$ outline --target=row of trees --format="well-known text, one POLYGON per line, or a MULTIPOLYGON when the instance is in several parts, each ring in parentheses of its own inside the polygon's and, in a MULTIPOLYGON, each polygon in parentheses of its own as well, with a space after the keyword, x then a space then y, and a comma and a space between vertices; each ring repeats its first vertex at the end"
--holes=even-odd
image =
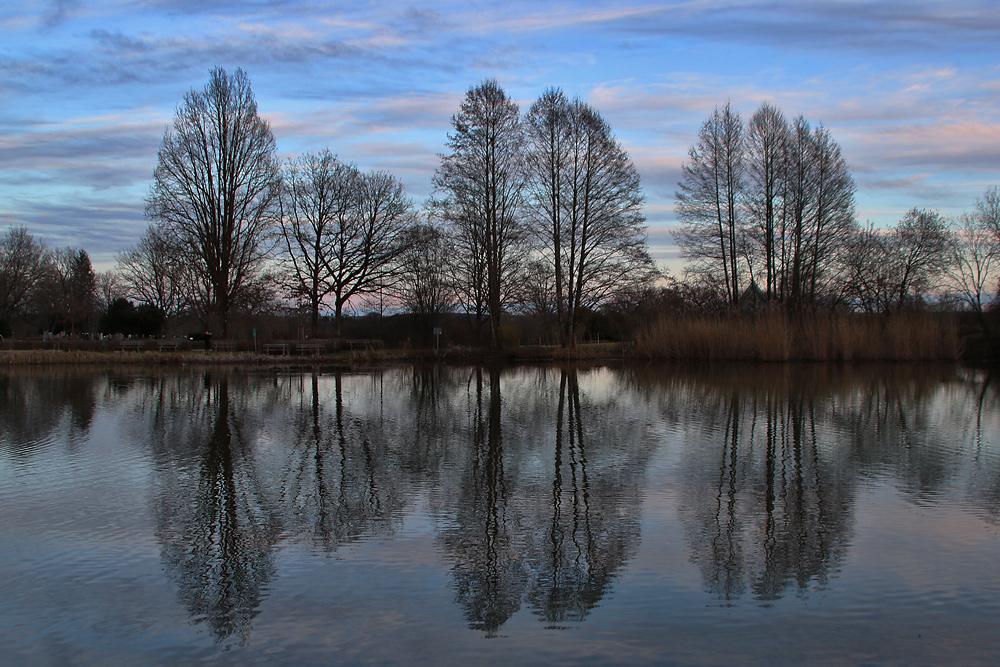
POLYGON ((86 250, 73 248, 51 249, 37 239, 24 227, 10 227, 0 238, 0 335, 8 336, 14 333, 13 325, 20 322, 31 322, 36 329, 50 331, 69 331, 92 330, 96 324, 94 314, 104 311, 116 295, 114 287, 115 279, 112 273, 95 273, 86 250))
POLYGON ((729 104, 713 113, 700 130, 698 143, 690 150, 677 197, 677 211, 684 225, 677 241, 691 262, 690 274, 702 283, 719 286, 725 301, 736 305, 749 283, 757 284, 767 298, 795 308, 815 303, 825 296, 833 262, 854 226, 854 201, 855 185, 839 147, 825 127, 812 128, 803 116, 789 123, 780 110, 768 104, 762 105, 746 125, 729 104))
POLYGON ((548 90, 524 112, 492 79, 469 89, 456 115, 433 180, 434 194, 422 211, 416 209, 393 174, 363 171, 324 150, 280 163, 269 123, 259 115, 246 73, 215 69, 205 89, 188 92, 163 138, 146 209, 150 225, 137 244, 119 253, 117 271, 94 275, 84 250, 48 251, 22 228, 9 230, 0 249, 0 316, 11 321, 32 312, 45 331, 93 326, 93 312, 104 312, 121 331, 125 320, 144 330, 160 318, 188 314, 214 333, 228 336, 233 312, 261 313, 292 303, 308 317, 315 337, 322 312, 332 310, 338 336, 345 308, 374 299, 414 313, 419 328, 429 331, 447 311, 466 315, 476 336, 502 347, 504 315, 518 311, 539 317, 563 346, 575 345, 593 312, 625 301, 731 307, 747 301, 775 303, 790 310, 821 306, 885 312, 948 290, 981 315, 995 289, 1000 223, 1000 196, 991 188, 972 212, 953 222, 932 211, 912 210, 889 231, 858 224, 854 208, 855 185, 838 144, 824 126, 813 127, 801 116, 789 122, 778 108, 764 103, 745 124, 729 104, 715 110, 703 125, 685 163, 676 201, 682 225, 677 241, 690 261, 684 279, 664 285, 647 249, 639 174, 604 118, 590 106, 555 89, 548 90))
POLYGON ((280 295, 298 302, 309 313, 314 334, 322 311, 332 308, 338 335, 344 306, 375 294, 411 309, 429 323, 449 309, 467 314, 477 332, 488 322, 492 347, 502 346, 502 314, 514 307, 528 308, 555 319, 562 345, 573 345, 580 335, 583 315, 631 285, 650 284, 659 275, 646 248, 640 177, 606 121, 593 108, 554 89, 546 92, 522 118, 518 105, 492 80, 468 90, 434 179, 435 194, 423 216, 415 210, 396 177, 384 172, 362 172, 326 150, 278 164, 274 139, 267 122, 259 116, 246 75, 240 69, 232 76, 217 68, 205 90, 189 92, 164 137, 146 209, 152 224, 137 246, 121 253, 121 273, 131 296, 171 313, 195 307, 226 336, 232 309, 259 307, 269 285, 281 287, 280 295))
POLYGON ((885 230, 859 224, 855 215, 855 184, 839 146, 824 126, 813 127, 802 115, 790 122, 777 107, 763 103, 745 124, 729 104, 717 109, 702 125, 696 144, 690 149, 677 194, 677 211, 683 225, 677 240, 689 262, 683 286, 688 295, 731 306, 749 301, 776 303, 792 311, 808 307, 843 307, 870 312, 885 312, 934 297, 940 299, 951 296, 981 315, 997 288, 996 265, 1000 240, 1000 197, 995 187, 988 190, 972 212, 950 221, 936 211, 912 209, 894 226, 885 230))

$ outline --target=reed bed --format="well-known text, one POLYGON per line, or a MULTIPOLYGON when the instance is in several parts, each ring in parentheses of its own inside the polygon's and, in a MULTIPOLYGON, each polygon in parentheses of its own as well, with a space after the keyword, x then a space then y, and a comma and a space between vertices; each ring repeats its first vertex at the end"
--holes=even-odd
POLYGON ((959 357, 959 336, 954 320, 923 312, 900 312, 881 317, 849 313, 818 313, 793 317, 779 311, 765 311, 752 314, 687 314, 664 316, 638 333, 635 348, 635 355, 654 359, 779 361, 913 361, 954 360, 959 357))

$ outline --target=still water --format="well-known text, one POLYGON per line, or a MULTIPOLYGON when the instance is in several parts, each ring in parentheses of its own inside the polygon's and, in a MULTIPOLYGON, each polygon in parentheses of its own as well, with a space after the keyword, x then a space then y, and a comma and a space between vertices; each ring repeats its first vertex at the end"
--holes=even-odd
POLYGON ((722 367, 403 367, 361 372, 254 373, 222 370, 4 371, 0 374, 0 664, 295 663, 750 664, 754 663, 995 664, 1000 660, 1000 379, 988 371, 949 366, 737 366, 722 367))

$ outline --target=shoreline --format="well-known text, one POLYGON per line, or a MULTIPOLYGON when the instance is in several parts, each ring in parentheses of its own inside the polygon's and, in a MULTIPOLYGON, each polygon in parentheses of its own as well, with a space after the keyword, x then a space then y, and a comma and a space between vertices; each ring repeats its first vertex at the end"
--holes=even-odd
POLYGON ((604 343, 596 346, 579 346, 573 350, 544 346, 527 346, 500 351, 472 349, 426 350, 365 350, 330 353, 289 355, 218 351, 101 351, 46 349, 16 350, 0 350, 0 367, 7 369, 44 366, 155 366, 164 367, 209 366, 240 366, 262 368, 338 367, 345 368, 388 364, 429 363, 459 364, 480 363, 565 363, 569 362, 656 363, 759 363, 773 365, 804 363, 812 364, 889 363, 947 363, 964 362, 981 363, 994 361, 992 357, 969 354, 953 357, 927 358, 801 359, 765 359, 750 357, 673 358, 653 356, 637 353, 631 346, 604 343))

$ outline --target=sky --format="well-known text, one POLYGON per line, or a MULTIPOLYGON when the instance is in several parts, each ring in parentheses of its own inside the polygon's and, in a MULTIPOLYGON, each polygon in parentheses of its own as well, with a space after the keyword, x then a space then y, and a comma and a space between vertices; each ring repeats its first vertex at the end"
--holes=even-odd
POLYGON ((746 119, 764 102, 828 128, 841 147, 857 183, 857 218, 888 227, 914 206, 954 216, 971 209, 987 187, 1000 184, 1000 4, 993 0, 933 0, 861 2, 794 0, 747 1, 609 2, 564 1, 329 2, 302 0, 21 0, 0 6, 0 230, 20 224, 52 248, 71 246, 87 250, 99 271, 113 267, 115 254, 136 242, 147 226, 144 209, 161 140, 186 92, 205 87, 212 67, 247 71, 262 116, 271 123, 281 159, 328 149, 347 162, 396 174, 418 208, 431 194, 431 179, 444 151, 451 120, 468 89, 492 77, 525 109, 551 86, 591 104, 605 117, 641 174, 651 251, 674 274, 682 266, 670 232, 678 226, 674 205, 681 168, 704 120, 727 101, 746 119))

